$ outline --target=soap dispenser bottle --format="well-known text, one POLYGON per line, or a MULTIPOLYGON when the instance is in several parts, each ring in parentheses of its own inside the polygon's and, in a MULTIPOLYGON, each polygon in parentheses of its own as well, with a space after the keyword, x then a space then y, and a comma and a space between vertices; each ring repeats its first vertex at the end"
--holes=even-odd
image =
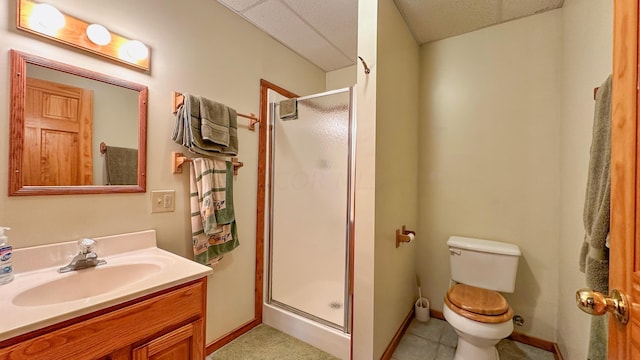
POLYGON ((5 230, 11 230, 7 227, 0 227, 0 285, 6 284, 10 282, 14 279, 12 268, 12 247, 9 243, 8 237, 4 233, 5 230))

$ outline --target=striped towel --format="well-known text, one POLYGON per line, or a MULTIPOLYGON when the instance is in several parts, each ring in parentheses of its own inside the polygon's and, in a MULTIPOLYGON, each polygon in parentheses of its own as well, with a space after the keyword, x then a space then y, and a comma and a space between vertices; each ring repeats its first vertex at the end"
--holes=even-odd
POLYGON ((239 245, 233 205, 233 164, 229 161, 214 159, 194 158, 191 164, 190 179, 190 195, 192 238, 193 242, 194 258, 197 262, 208 265, 213 265, 221 259, 222 255, 234 249, 239 245))

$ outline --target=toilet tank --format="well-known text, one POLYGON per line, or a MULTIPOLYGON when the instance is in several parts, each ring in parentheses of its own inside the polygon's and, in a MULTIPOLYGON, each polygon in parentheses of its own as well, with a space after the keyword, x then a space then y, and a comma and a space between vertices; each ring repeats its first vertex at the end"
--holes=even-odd
POLYGON ((463 237, 453 236, 448 239, 447 244, 449 248, 451 277, 456 282, 496 291, 510 293, 514 291, 518 263, 521 252, 518 246, 513 244, 495 241, 463 237))

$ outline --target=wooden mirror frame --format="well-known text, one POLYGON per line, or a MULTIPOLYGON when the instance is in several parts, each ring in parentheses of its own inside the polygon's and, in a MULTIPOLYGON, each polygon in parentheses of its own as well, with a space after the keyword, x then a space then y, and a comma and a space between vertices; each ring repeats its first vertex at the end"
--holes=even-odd
POLYGON ((133 193, 146 192, 146 140, 148 88, 145 86, 62 63, 11 49, 11 89, 9 169, 9 196, 38 195, 93 194, 126 193, 133 193), (26 89, 26 74, 27 64, 31 64, 133 90, 138 92, 138 172, 136 185, 94 185, 72 186, 24 186, 21 171, 23 160, 23 153, 26 89))

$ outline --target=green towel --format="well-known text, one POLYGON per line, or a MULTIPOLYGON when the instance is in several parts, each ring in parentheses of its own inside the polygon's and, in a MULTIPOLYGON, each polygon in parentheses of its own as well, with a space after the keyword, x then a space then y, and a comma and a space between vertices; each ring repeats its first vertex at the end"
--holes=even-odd
POLYGON ((607 354, 608 350, 608 314, 601 316, 591 316, 590 335, 587 360, 607 360, 608 356, 607 354))
POLYGON ((611 75, 605 82, 599 87, 596 97, 593 125, 593 130, 584 207, 583 218, 585 229, 585 237, 580 253, 579 263, 580 271, 585 273, 587 286, 597 292, 608 293, 609 254, 608 241, 610 218, 610 160, 611 108, 611 75))
POLYGON ((138 184, 138 150, 126 148, 108 146, 105 154, 106 176, 108 185, 134 185, 138 184))
MULTIPOLYGON (((215 156, 221 154, 233 156, 237 155, 239 148, 237 130, 237 114, 235 110, 226 106, 228 113, 228 147, 208 140, 203 137, 201 105, 201 97, 195 96, 188 94, 183 94, 184 98, 183 105, 178 108, 176 115, 176 122, 172 136, 172 138, 175 142, 184 146, 194 153, 209 156, 215 156)), ((210 128, 205 127, 205 132, 209 132, 208 136, 215 136, 210 133, 210 128)))
POLYGON ((230 112, 227 106, 205 98, 200 97, 199 101, 200 111, 200 128, 203 140, 226 147, 228 147, 230 134, 229 131, 230 112))
MULTIPOLYGON (((579 262, 580 271, 585 273, 586 283, 589 288, 608 295, 609 259, 609 251, 608 244, 610 220, 610 182, 611 88, 612 79, 611 74, 597 90, 593 124, 592 138, 583 216, 583 220, 585 228, 585 236, 580 253, 579 262)), ((588 360, 607 360, 607 316, 593 316, 591 322, 588 355, 588 360)))

